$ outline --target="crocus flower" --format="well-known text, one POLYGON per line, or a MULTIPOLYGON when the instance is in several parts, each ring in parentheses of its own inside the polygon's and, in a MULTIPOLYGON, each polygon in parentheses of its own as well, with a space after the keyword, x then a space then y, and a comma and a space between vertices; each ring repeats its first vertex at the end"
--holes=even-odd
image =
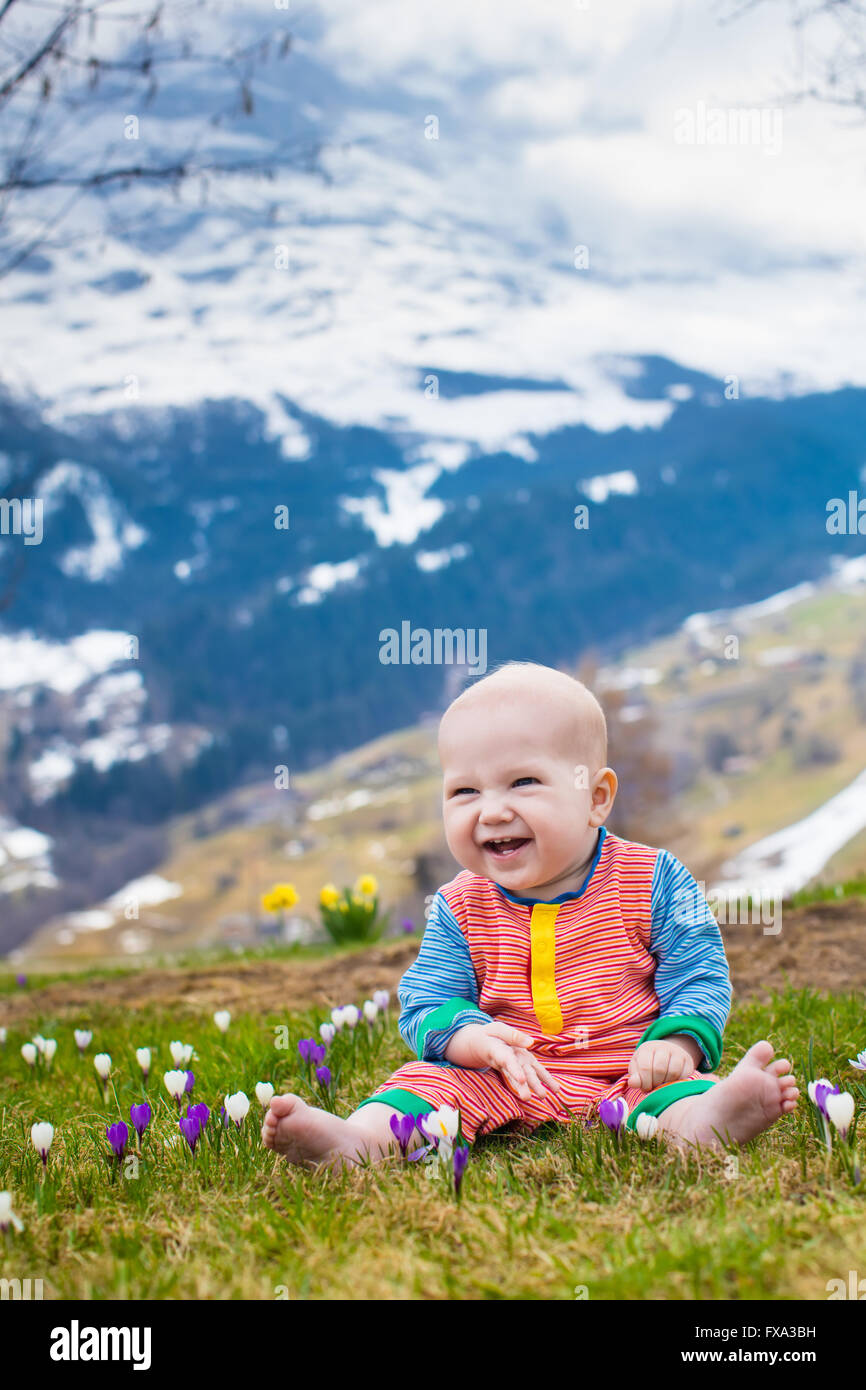
POLYGON ((364 1017, 368 1023, 374 1023, 378 1015, 379 1010, 376 1004, 371 1000, 365 1000, 363 1006, 363 1013, 364 1017))
POLYGON ((847 1136, 847 1132, 854 1116, 855 1104, 853 1096, 849 1093, 836 1093, 827 1094, 825 1101, 825 1112, 828 1118, 838 1131, 843 1142, 847 1136))
POLYGON ((13 1211, 11 1193, 3 1190, 0 1194, 0 1230, 5 1234, 10 1225, 19 1232, 23 1229, 23 1224, 20 1219, 13 1211))
POLYGON ((151 1050, 145 1047, 136 1049, 136 1059, 146 1082, 152 1063, 151 1050))
POLYGON ((172 1041, 170 1044, 170 1052, 176 1068, 184 1065, 192 1059, 193 1053, 193 1046, 179 1041, 172 1041))
POLYGON ((191 1092, 195 1083, 195 1077, 193 1071, 186 1071, 186 1079, 184 1089, 185 1093, 191 1092))
POLYGON ((4 1027, 0 1027, 0 1046, 5 1046, 7 1038, 7 1029, 4 1027))
POLYGON ((459 1125, 459 1112, 456 1108, 443 1105, 437 1110, 430 1112, 418 1121, 424 1135, 435 1142, 440 1156, 446 1161, 450 1159, 453 1151, 454 1141, 456 1139, 459 1125))
POLYGON ((234 1094, 225 1096, 225 1108, 228 1115, 236 1124, 239 1128, 250 1107, 250 1101, 244 1093, 240 1091, 234 1094))
POLYGON ((641 1140, 650 1140, 657 1134, 659 1127, 659 1121, 657 1116, 652 1115, 642 1112, 637 1118, 635 1125, 635 1131, 641 1140))
POLYGON ((316 1075, 317 1079, 322 1086, 327 1089, 331 1083, 331 1070, 326 1066, 316 1067, 316 1075))
POLYGON ((103 1083, 107 1080, 111 1070, 111 1058, 109 1054, 105 1053, 95 1054, 93 1061, 96 1071, 103 1083))
POLYGON ((390 1127, 399 1143, 401 1155, 405 1158, 407 1153, 408 1145, 415 1129, 415 1118, 410 1114, 397 1115, 393 1113, 390 1119, 390 1127))
POLYGON ((118 1161, 122 1160, 129 1136, 129 1131, 126 1123, 121 1121, 106 1127, 106 1132, 109 1143, 118 1161))
POLYGON ((389 1004, 389 992, 384 990, 378 990, 373 992, 372 1000, 380 1011, 387 1011, 389 1004))
POLYGON ((47 1165, 48 1154, 53 1140, 54 1128, 49 1122, 33 1123, 31 1130, 31 1139, 34 1146, 42 1158, 43 1166, 47 1165))
POLYGON ((306 1038, 299 1041, 298 1048, 301 1058, 307 1066, 312 1059, 314 1050, 316 1046, 315 1039, 306 1038))
POLYGON ((618 1135, 630 1111, 623 1097, 612 1100, 604 1100, 600 1102, 598 1110, 599 1118, 604 1125, 618 1135))
POLYGON ((453 1168, 456 1194, 459 1198, 463 1175, 468 1161, 470 1149, 468 1145, 464 1145, 455 1147, 453 1154, 453 1168))
POLYGON ((189 1116, 187 1117, 181 1117, 178 1123, 181 1132, 183 1136, 187 1141, 192 1152, 194 1153, 197 1141, 200 1136, 201 1128, 200 1122, 198 1116, 189 1116))
POLYGON ((337 1031, 335 1027, 332 1023, 322 1023, 319 1028, 319 1034, 324 1044, 328 1046, 332 1043, 337 1031))
POLYGON ((221 1033, 226 1033, 230 1024, 231 1018, 231 1014, 229 1010, 221 1010, 213 1013, 213 1021, 221 1033))
POLYGON ((46 1064, 50 1066, 57 1049, 57 1042, 53 1038, 44 1040, 43 1054, 45 1058, 46 1064))
POLYGON ((361 1013, 357 1006, 351 1004, 344 1007, 343 1012, 344 1018, 349 1027, 353 1029, 356 1027, 361 1017, 361 1013))
POLYGON ((24 974, 17 974, 16 977, 16 984, 20 987, 26 987, 27 983, 27 976, 24 974))
POLYGON ((88 1030, 76 1029, 74 1032, 74 1038, 79 1051, 83 1053, 87 1048, 92 1040, 92 1031, 88 1030))
POLYGON ((317 1065, 323 1062, 325 1058, 327 1049, 323 1044, 314 1044, 312 1051, 312 1061, 317 1065))
POLYGON ((407 934, 414 933, 415 929, 414 923, 411 919, 405 918, 401 923, 403 931, 407 934))
POLYGON ((32 1040, 33 1043, 37 1048, 40 1054, 44 1054, 46 1039, 40 1034, 35 1034, 32 1040))
POLYGON ((164 1075, 164 1083, 171 1096, 180 1104, 180 1100, 185 1092, 188 1072, 178 1069, 167 1071, 164 1075))
POLYGON ((264 1109, 268 1109, 271 1100, 274 1094, 274 1087, 271 1083, 265 1082, 260 1082, 256 1084, 255 1090, 256 1098, 264 1109))
POLYGON ((202 1132, 204 1132, 210 1117, 210 1111, 207 1105, 202 1102, 187 1107, 187 1116, 198 1120, 202 1132))
POLYGON ((27 1042, 21 1046, 21 1054, 26 1063, 32 1067, 34 1066, 38 1055, 37 1047, 32 1043, 27 1042))
MULTIPOLYGON (((866 1050, 862 1050, 858 1055, 856 1059, 849 1059, 850 1064, 857 1069, 860 1070, 866 1071, 866 1050)), ((1 1034, 4 1030, 0 1030, 1 1034)))
POLYGON ((825 1078, 818 1078, 814 1081, 809 1083, 807 1088, 809 1097, 825 1118, 829 1118, 826 1107, 827 1096, 834 1094, 839 1095, 839 1089, 825 1078))
POLYGON ((152 1116, 151 1106, 145 1102, 138 1104, 133 1104, 130 1108, 130 1117, 134 1128, 140 1140, 151 1120, 152 1116))
POLYGON ((331 1010, 330 1016, 332 1024, 337 1032, 341 1032, 346 1022, 344 1014, 344 1010, 341 1006, 331 1010))

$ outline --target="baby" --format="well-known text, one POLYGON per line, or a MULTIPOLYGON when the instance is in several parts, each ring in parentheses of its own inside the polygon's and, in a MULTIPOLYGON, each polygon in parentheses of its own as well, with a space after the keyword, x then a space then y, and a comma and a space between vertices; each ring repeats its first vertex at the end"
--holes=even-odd
MULTIPOLYGON (((711 1074, 718 1063, 732 992, 718 926, 695 880, 671 853, 619 838, 605 829, 617 791, 617 776, 607 765, 606 724, 600 705, 584 685, 563 673, 536 664, 508 664, 472 685, 449 706, 439 727, 444 823, 448 848, 465 870, 435 894, 418 956, 401 981, 399 1031, 419 1059, 401 1066, 347 1118, 336 1117, 291 1094, 273 1097, 261 1131, 264 1144, 302 1165, 382 1158, 396 1150, 391 1116, 425 1114, 444 1105, 457 1108, 466 1141, 507 1125, 531 1130, 544 1122, 589 1116, 603 1099, 625 1098, 630 1129, 641 1113, 657 1117, 660 1131, 680 1145, 745 1142, 794 1109, 799 1095, 788 1060, 776 1060, 769 1042, 756 1042, 724 1081, 711 1074)), ((409 1147, 425 1143, 417 1128, 409 1147)))

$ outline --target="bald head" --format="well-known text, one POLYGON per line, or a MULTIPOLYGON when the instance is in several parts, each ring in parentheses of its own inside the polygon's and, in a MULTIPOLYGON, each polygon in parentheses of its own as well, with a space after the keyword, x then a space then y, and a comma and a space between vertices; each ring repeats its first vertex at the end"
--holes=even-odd
POLYGON ((578 680, 562 672, 534 663, 509 663, 472 684, 449 705, 440 723, 439 736, 440 754, 448 744, 450 731, 462 722, 461 715, 483 716, 487 710, 525 708, 528 728, 555 739, 569 749, 576 763, 585 763, 591 776, 607 763, 607 731, 604 713, 595 696, 578 680))

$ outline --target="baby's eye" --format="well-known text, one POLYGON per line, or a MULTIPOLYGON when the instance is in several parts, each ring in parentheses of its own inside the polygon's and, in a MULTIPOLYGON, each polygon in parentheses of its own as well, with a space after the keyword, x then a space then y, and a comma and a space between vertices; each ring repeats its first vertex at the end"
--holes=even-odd
POLYGON ((462 787, 456 789, 450 793, 450 797, 472 794, 474 793, 476 789, 469 787, 462 787))
POLYGON ((514 786, 518 786, 524 784, 539 784, 539 778, 530 776, 528 777, 523 777, 515 780, 512 784, 514 786))

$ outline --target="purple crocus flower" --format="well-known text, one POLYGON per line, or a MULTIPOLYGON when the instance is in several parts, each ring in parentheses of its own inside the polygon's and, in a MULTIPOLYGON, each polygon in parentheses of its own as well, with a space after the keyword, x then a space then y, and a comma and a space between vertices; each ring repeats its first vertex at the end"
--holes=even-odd
POLYGON ((150 1122, 152 1117, 152 1113, 150 1105, 146 1103, 134 1104, 130 1107, 130 1117, 134 1128, 140 1140, 150 1122))
POLYGON ((405 918, 401 923, 403 931, 407 934, 414 933, 415 929, 414 923, 411 919, 405 918))
POLYGON ((117 1159, 121 1161, 129 1136, 129 1131, 127 1125, 121 1121, 106 1127, 106 1132, 109 1143, 117 1159))
POLYGON ((204 1131, 210 1117, 210 1111, 208 1107, 205 1103, 201 1102, 187 1107, 187 1117, 198 1119, 202 1133, 204 1131))
POLYGON ((453 1149, 453 1168, 456 1194, 459 1198, 463 1176, 469 1157, 469 1146, 460 1146, 453 1149))
POLYGON ((815 1095, 814 1099, 816 1105, 825 1119, 830 1119, 826 1107, 826 1099, 829 1094, 840 1094, 838 1087, 827 1082, 818 1082, 815 1087, 815 1095))
POLYGON ((314 1043, 312 1050, 312 1059, 317 1065, 324 1061, 327 1050, 325 1044, 318 1044, 314 1043))
POLYGON ((625 1101, 621 1098, 613 1100, 604 1100, 600 1102, 598 1109, 599 1118, 605 1126, 617 1134, 622 1126, 628 1112, 625 1101))
POLYGON ((326 1066, 316 1067, 316 1075, 317 1079, 322 1086, 327 1089, 331 1084, 332 1077, 330 1069, 326 1066))
POLYGON ((399 1144, 402 1157, 406 1157, 409 1142, 415 1130, 415 1118, 410 1114, 392 1115, 390 1119, 390 1126, 399 1144))
POLYGON ((314 1056, 316 1045, 315 1039, 311 1038, 299 1040, 298 1049, 304 1064, 309 1065, 314 1056))
POLYGON ((191 1092, 195 1083, 195 1077, 193 1071, 187 1071, 186 1075, 187 1079, 185 1084, 184 1091, 187 1094, 191 1092))
POLYGON ((415 1126, 424 1139, 429 1141, 429 1137, 424 1126, 424 1122, 428 1119, 430 1111, 425 1113, 426 1114, 415 1116, 415 1126))
POLYGON ((221 1116, 223 1125, 226 1126, 229 1124, 229 1118, 226 1109, 225 1105, 221 1105, 221 1116))
POLYGON ((197 1141, 200 1136, 201 1126, 199 1117, 190 1115, 186 1117, 181 1117, 178 1123, 180 1131, 186 1139, 194 1154, 197 1141))
POLYGON ((27 976, 24 974, 17 974, 16 977, 16 984, 20 987, 24 988, 27 984, 27 976))

